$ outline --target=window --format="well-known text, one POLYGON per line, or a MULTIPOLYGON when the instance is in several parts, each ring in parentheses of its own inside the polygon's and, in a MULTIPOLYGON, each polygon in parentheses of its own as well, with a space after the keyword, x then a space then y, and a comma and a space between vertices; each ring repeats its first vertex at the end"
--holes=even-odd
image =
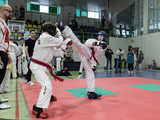
POLYGON ((118 29, 116 29, 116 35, 120 36, 118 35, 120 35, 120 30, 118 29))
POLYGON ((39 12, 40 10, 40 6, 36 4, 30 4, 30 10, 32 11, 39 12))
POLYGON ((27 3, 27 11, 31 11, 31 7, 30 3, 27 3))
POLYGON ((122 30, 122 35, 125 36, 126 36, 126 34, 125 30, 122 30))
POLYGON ((59 7, 57 7, 57 15, 60 15, 61 11, 61 8, 59 7))
POLYGON ((0 0, 0 5, 4 4, 8 4, 8 0, 0 0))
POLYGON ((76 9, 76 16, 79 17, 80 17, 80 9, 76 9))
POLYGON ((88 12, 88 18, 92 18, 99 19, 99 13, 97 12, 88 12))
POLYGON ((43 4, 36 2, 27 2, 27 11, 32 11, 37 12, 48 13, 55 14, 59 15, 61 12, 61 7, 51 6, 46 5, 48 4, 44 5, 45 4, 41 5, 43 4))
POLYGON ((82 11, 81 14, 81 16, 86 17, 87 17, 87 12, 86 11, 82 11))
POLYGON ((99 19, 99 13, 97 12, 94 13, 95 18, 99 19))
POLYGON ((126 31, 126 35, 129 36, 130 34, 130 32, 128 31, 126 31))
POLYGON ((49 12, 48 8, 49 10, 48 6, 40 5, 40 12, 44 13, 48 13, 49 12))
POLYGON ((49 13, 53 14, 57 14, 57 7, 49 7, 49 13))

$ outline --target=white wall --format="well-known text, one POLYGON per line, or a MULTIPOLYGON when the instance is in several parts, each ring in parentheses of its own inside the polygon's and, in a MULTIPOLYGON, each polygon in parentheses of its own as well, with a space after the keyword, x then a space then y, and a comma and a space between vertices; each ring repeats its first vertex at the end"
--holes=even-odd
POLYGON ((151 63, 154 58, 157 62, 158 66, 160 66, 160 32, 156 32, 158 33, 147 34, 133 39, 134 40, 133 45, 133 46, 138 47, 140 47, 142 50, 144 54, 144 64, 151 64, 151 63))
MULTIPOLYGON (((129 45, 131 45, 131 40, 129 39, 113 38, 114 37, 110 38, 109 47, 110 45, 112 49, 114 53, 115 53, 117 49, 122 48, 124 50, 125 54, 126 55, 128 48, 129 45)), ((106 64, 106 59, 103 51, 102 57, 101 55, 98 60, 100 64, 99 67, 104 67, 106 64)), ((79 56, 75 48, 73 46, 73 52, 74 50, 73 55, 73 59, 76 61, 80 61, 79 56)), ((114 58, 114 56, 112 57, 114 58)), ((114 59, 112 60, 114 61, 114 59)))
MULTIPOLYGON (((109 46, 111 46, 113 50, 114 53, 118 48, 122 48, 125 52, 125 56, 127 54, 128 46, 131 45, 134 47, 138 47, 139 48, 143 51, 144 55, 144 65, 149 64, 151 64, 153 59, 155 59, 157 62, 158 66, 160 66, 160 32, 156 33, 150 34, 147 34, 139 37, 133 38, 124 39, 118 38, 110 38, 109 46)), ((103 55, 99 58, 100 66, 101 67, 105 65, 106 65, 106 59, 104 55, 104 52, 103 55)), ((74 50, 73 59, 76 61, 80 61, 79 59, 79 55, 77 53, 75 49, 74 50)))

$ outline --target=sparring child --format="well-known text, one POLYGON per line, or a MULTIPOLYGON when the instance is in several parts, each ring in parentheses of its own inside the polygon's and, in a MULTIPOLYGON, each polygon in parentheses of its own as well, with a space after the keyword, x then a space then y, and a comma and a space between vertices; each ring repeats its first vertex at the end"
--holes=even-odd
POLYGON ((73 45, 77 48, 77 52, 78 52, 80 56, 81 62, 82 63, 86 74, 86 78, 88 89, 88 94, 87 92, 88 98, 89 99, 97 99, 101 97, 101 95, 97 94, 95 91, 95 79, 94 72, 92 72, 96 69, 96 65, 99 64, 97 59, 102 53, 104 51, 102 50, 106 48, 106 43, 104 42, 106 39, 106 33, 104 31, 100 31, 98 34, 98 40, 94 39, 89 39, 84 43, 86 44, 82 44, 76 36, 68 26, 67 25, 63 31, 64 37, 69 38, 72 40, 67 44, 70 44, 70 46, 73 42, 73 45))
POLYGON ((56 99, 55 96, 52 96, 52 84, 48 74, 48 70, 50 73, 55 79, 63 81, 63 79, 59 78, 52 73, 52 68, 50 65, 51 61, 53 57, 58 55, 58 53, 61 54, 60 50, 58 50, 63 44, 63 38, 61 34, 61 33, 56 31, 56 27, 53 24, 49 23, 44 23, 41 28, 42 32, 42 33, 38 39, 35 44, 33 55, 31 61, 30 68, 36 79, 41 85, 41 89, 37 102, 33 107, 33 109, 32 114, 36 116, 38 118, 44 118, 42 119, 48 118, 48 114, 42 110, 45 108, 49 108, 48 107, 51 101, 53 101, 56 99))

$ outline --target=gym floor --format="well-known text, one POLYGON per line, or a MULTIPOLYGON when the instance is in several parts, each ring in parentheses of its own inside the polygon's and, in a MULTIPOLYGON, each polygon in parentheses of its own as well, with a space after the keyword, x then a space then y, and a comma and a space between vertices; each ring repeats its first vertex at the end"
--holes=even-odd
MULTIPOLYGON (((25 92, 21 89, 24 89, 25 84, 24 81, 26 81, 22 78, 17 78, 19 79, 11 79, 10 84, 10 88, 9 93, 5 94, 0 94, 0 97, 9 99, 9 101, 7 104, 11 105, 11 109, 1 110, 0 111, 0 119, 13 120, 17 119, 22 120, 29 120, 36 119, 30 114, 30 110, 29 105, 26 104, 28 100, 32 98, 32 94, 31 96, 27 93, 24 95, 25 92), (23 83, 23 87, 22 84, 19 83, 23 83), (26 97, 24 96, 27 95, 26 97)), ((146 70, 148 71, 136 71, 133 75, 129 75, 126 70, 122 71, 122 73, 117 73, 109 71, 106 71, 102 69, 98 69, 95 75, 97 79, 104 78, 105 78, 105 81, 103 80, 101 81, 106 82, 105 83, 107 87, 107 79, 109 79, 108 83, 116 79, 116 80, 121 79, 119 80, 126 79, 132 79, 132 81, 136 80, 138 84, 139 81, 142 81, 144 83, 148 83, 150 84, 152 88, 154 84, 160 84, 160 75, 160 71, 146 70), (113 80, 111 79, 112 77, 113 79, 113 80), (157 80, 157 82, 154 81, 157 80), (138 79, 135 78, 140 78, 138 79)), ((70 84, 74 83, 73 84, 76 88, 76 84, 83 84, 82 87, 84 87, 85 81, 84 83, 76 82, 70 82, 66 83, 67 79, 73 80, 78 79, 82 79, 86 76, 84 74, 80 75, 79 76, 78 72, 71 72, 72 74, 72 76, 66 77, 62 77, 65 79, 65 83, 68 84, 70 85, 68 86, 73 86, 70 84)), ((73 117, 68 117, 68 119, 66 120, 71 120, 76 118, 76 116, 71 116, 73 117)), ((144 118, 138 117, 142 119, 134 118, 136 119, 132 118, 132 120, 141 120, 144 118)), ((100 83, 100 79, 98 82, 98 86, 102 86, 100 83)), ((159 85, 155 91, 160 91, 159 87, 159 85)), ((156 120, 160 119, 160 117, 157 117, 153 120, 156 120)), ((159 99, 160 97, 156 95, 156 99, 159 99)), ((119 82, 115 83, 121 85, 121 83, 119 82)), ((97 108, 97 111, 92 111, 91 109, 91 112, 97 112, 98 110, 97 108)), ((115 120, 111 116, 111 119, 109 120, 115 120)), ((129 120, 129 118, 125 117, 127 118, 123 120, 129 120)), ((61 120, 65 118, 57 118, 61 120)), ((121 120, 123 118, 120 118, 116 120, 121 120)), ((155 116, 156 113, 155 111, 153 115, 155 116)), ((114 81, 111 85, 115 84, 114 81)), ((67 96, 67 100, 69 99, 67 96)), ((108 85, 107 90, 109 87, 108 85)), ((107 108, 106 106, 105 111, 107 108)), ((132 98, 132 96, 129 97, 132 98)), ((80 109, 83 110, 83 108, 80 109)), ((34 76, 33 79, 34 81, 34 76)), ((64 88, 66 87, 65 85, 64 88)), ((106 99, 105 97, 104 100, 106 99)), ((68 103, 71 104, 73 103, 68 103)), ((97 118, 92 118, 95 119, 97 118)), ((149 119, 144 119, 147 120, 149 119)))

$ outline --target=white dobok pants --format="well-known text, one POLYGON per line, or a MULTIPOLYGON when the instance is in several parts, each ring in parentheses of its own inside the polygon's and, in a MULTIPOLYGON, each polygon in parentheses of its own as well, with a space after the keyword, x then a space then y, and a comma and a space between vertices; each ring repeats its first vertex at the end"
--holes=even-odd
POLYGON ((14 53, 10 53, 10 54, 12 61, 14 68, 13 66, 13 70, 12 73, 13 71, 12 76, 13 78, 17 78, 17 71, 16 67, 17 69, 16 64, 16 55, 14 53))
POLYGON ((19 56, 18 59, 18 73, 21 75, 26 75, 28 71, 28 65, 27 61, 25 57, 19 56))
POLYGON ((62 58, 61 57, 57 57, 56 60, 56 71, 61 71, 61 62, 62 58))
POLYGON ((0 91, 4 92, 8 92, 9 91, 10 81, 10 75, 11 73, 8 67, 7 67, 4 79, 1 84, 0 87, 0 91))
POLYGON ((93 72, 90 58, 91 56, 91 52, 90 47, 89 49, 86 45, 82 44, 72 31, 69 27, 66 27, 63 32, 66 35, 64 36, 69 36, 71 39, 73 43, 73 44, 76 48, 78 53, 79 53, 80 57, 82 63, 86 74, 86 78, 88 90, 90 92, 94 92, 95 90, 95 77, 94 72, 93 72))
POLYGON ((42 88, 41 89, 40 94, 38 98, 36 106, 42 108, 48 108, 50 101, 52 93, 52 83, 49 77, 48 69, 45 67, 35 63, 31 62, 30 67, 30 68, 36 79, 41 85, 42 88))

